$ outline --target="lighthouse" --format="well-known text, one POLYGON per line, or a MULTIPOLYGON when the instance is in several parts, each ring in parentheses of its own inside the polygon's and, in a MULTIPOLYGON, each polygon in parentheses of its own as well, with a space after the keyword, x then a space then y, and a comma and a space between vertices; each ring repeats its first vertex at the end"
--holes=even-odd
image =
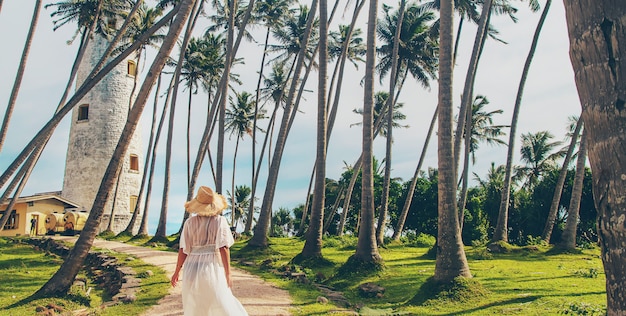
MULTIPOLYGON (((129 110, 135 100, 131 96, 138 70, 136 62, 130 57, 119 64, 85 95, 72 112, 62 191, 64 197, 79 204, 85 211, 90 211, 108 165, 126 122, 129 110)), ((141 125, 137 127, 123 161, 119 178, 110 193, 100 225, 100 232, 110 227, 116 233, 123 231, 128 225, 137 202, 143 171, 141 125)), ((81 85, 103 55, 109 43, 105 37, 99 34, 93 34, 77 73, 77 86, 81 85)), ((137 220, 135 230, 141 221, 137 220)), ((138 216, 144 212, 140 209, 138 216)))

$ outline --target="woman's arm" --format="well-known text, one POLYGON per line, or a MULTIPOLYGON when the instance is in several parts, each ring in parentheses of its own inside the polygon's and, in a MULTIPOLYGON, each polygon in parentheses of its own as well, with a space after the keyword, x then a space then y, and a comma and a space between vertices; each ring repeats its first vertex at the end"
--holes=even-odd
POLYGON ((222 247, 219 249, 224 269, 228 286, 230 287, 228 288, 232 288, 232 282, 230 274, 230 252, 228 247, 222 247))
POLYGON ((176 266, 174 273, 172 277, 171 282, 172 287, 176 287, 179 277, 179 273, 186 259, 187 255, 187 254, 184 253, 182 248, 179 248, 176 266))

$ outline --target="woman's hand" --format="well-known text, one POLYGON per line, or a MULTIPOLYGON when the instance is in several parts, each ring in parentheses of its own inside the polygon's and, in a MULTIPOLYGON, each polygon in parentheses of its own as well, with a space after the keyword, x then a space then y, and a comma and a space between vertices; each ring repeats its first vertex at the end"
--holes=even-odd
POLYGON ((172 286, 172 287, 176 287, 177 284, 179 279, 179 274, 178 270, 176 271, 175 271, 172 277, 170 282, 172 286))

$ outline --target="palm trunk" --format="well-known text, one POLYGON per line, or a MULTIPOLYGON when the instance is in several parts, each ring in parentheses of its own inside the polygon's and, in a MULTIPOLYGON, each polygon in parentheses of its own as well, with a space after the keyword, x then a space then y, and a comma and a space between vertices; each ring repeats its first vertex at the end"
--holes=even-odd
POLYGON ((178 84, 187 46, 191 36, 195 22, 200 11, 199 8, 201 1, 199 1, 193 5, 191 16, 194 18, 188 21, 180 50, 179 56, 174 75, 174 83, 170 108, 165 158, 165 167, 163 187, 162 200, 159 220, 155 234, 152 239, 155 241, 164 240, 166 237, 166 228, 168 207, 170 179, 171 153, 172 149, 173 133, 175 113, 178 90, 179 85, 178 84))
POLYGON ((585 176, 585 166, 587 147, 586 134, 583 130, 581 137, 577 160, 576 169, 572 191, 565 228, 562 235, 561 240, 560 247, 567 250, 574 250, 576 247, 576 236, 579 217, 580 204, 582 196, 583 187, 583 183, 585 176))
MULTIPOLYGON (((136 225, 137 218, 140 212, 141 208, 141 201, 143 197, 147 176, 149 170, 148 167, 150 163, 150 158, 153 150, 156 146, 155 141, 156 117, 157 113, 158 97, 160 90, 161 84, 162 72, 158 78, 155 93, 152 116, 150 133, 146 155, 145 154, 146 160, 144 163, 144 166, 140 188, 137 198, 137 203, 136 201, 135 207, 132 211, 132 215, 131 219, 128 224, 123 233, 130 235, 133 235, 134 229, 136 225)), ((144 209, 144 217, 148 209, 144 209)))
POLYGON ((392 237, 392 239, 397 241, 399 240, 404 227, 409 210, 412 202, 413 196, 416 186, 419 173, 423 163, 429 142, 433 132, 435 123, 437 119, 438 113, 438 107, 436 107, 429 128, 424 144, 421 155, 409 188, 407 191, 407 196, 400 216, 392 237))
POLYGON ((452 71, 453 17, 453 0, 441 1, 440 20, 440 49, 438 125, 438 167, 439 171, 438 190, 438 224, 437 251, 434 275, 434 280, 440 283, 450 282, 457 277, 472 277, 469 268, 463 247, 456 208, 456 177, 452 129, 453 116, 452 87, 452 71))
POLYGON ((23 51, 17 73, 11 93, 8 105, 6 109, 5 114, 0 131, 0 151, 1 151, 5 140, 9 124, 12 114, 23 77, 27 60, 32 42, 33 36, 38 22, 41 5, 41 0, 36 0, 35 5, 29 30, 23 51))
MULTIPOLYGON (((270 226, 272 205, 277 183, 278 173, 287 136, 287 131, 296 88, 298 84, 298 80, 292 80, 287 99, 279 133, 270 168, 266 187, 259 218, 254 230, 254 234, 247 245, 251 246, 264 248, 268 246, 268 241, 267 237, 270 226)), ((296 65, 293 78, 299 78, 301 70, 304 64, 304 60, 309 39, 318 4, 318 0, 313 0, 306 27, 296 65)))
POLYGON ((231 209, 231 226, 234 227, 235 225, 235 209, 237 206, 237 202, 235 194, 235 182, 236 166, 236 162, 240 138, 238 135, 236 142, 235 151, 233 157, 233 171, 232 176, 231 191, 232 202, 231 209))
POLYGON ((165 63, 167 57, 176 43, 177 38, 191 11, 194 0, 182 0, 174 10, 178 13, 156 57, 140 90, 135 103, 122 132, 120 139, 105 173, 90 213, 84 228, 70 253, 59 269, 42 288, 37 291, 32 297, 43 297, 65 295, 68 291, 80 269, 95 238, 103 212, 104 206, 107 201, 109 193, 113 185, 123 158, 139 120, 150 91, 165 63))
POLYGON ((324 219, 325 193, 327 138, 327 102, 326 98, 327 88, 327 69, 328 65, 327 61, 328 51, 328 23, 324 22, 328 20, 327 5, 327 0, 320 0, 319 7, 320 20, 322 21, 319 26, 320 35, 319 46, 318 96, 317 131, 316 161, 315 168, 315 183, 313 200, 309 227, 307 231, 307 237, 303 248, 301 254, 303 258, 309 258, 322 257, 322 239, 324 219))
POLYGON ((504 181, 502 190, 497 223, 494 232, 492 239, 493 242, 501 241, 508 242, 508 214, 509 208, 513 166, 513 158, 515 147, 515 141, 519 114, 523 92, 532 60, 538 43, 540 33, 551 4, 551 0, 547 0, 535 31, 529 52, 526 59, 519 85, 513 112, 512 120, 510 126, 509 138, 507 156, 504 181))
POLYGON ((562 193, 563 188, 572 156, 578 140, 578 136, 582 127, 583 121, 579 118, 574 132, 572 136, 570 144, 556 183, 554 192, 545 226, 542 235, 542 239, 548 243, 550 242, 551 237, 562 193))

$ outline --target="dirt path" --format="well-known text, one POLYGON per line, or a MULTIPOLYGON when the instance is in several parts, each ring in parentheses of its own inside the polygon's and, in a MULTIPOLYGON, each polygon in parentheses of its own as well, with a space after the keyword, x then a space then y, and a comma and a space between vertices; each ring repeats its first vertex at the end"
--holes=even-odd
MULTIPOLYGON (((292 302, 288 292, 278 288, 256 276, 233 266, 231 272, 233 279, 233 292, 245 307, 249 315, 262 316, 279 316, 292 315, 289 311, 292 302)), ((177 254, 173 252, 161 251, 143 247, 130 245, 118 242, 96 239, 93 246, 110 250, 116 252, 131 254, 149 264, 163 268, 169 278, 173 274, 177 258, 177 254)), ((170 289, 169 294, 163 298, 154 306, 143 314, 146 316, 164 316, 183 315, 182 309, 181 286, 170 289)), ((58 239, 71 239, 74 237, 58 237, 58 239)))

